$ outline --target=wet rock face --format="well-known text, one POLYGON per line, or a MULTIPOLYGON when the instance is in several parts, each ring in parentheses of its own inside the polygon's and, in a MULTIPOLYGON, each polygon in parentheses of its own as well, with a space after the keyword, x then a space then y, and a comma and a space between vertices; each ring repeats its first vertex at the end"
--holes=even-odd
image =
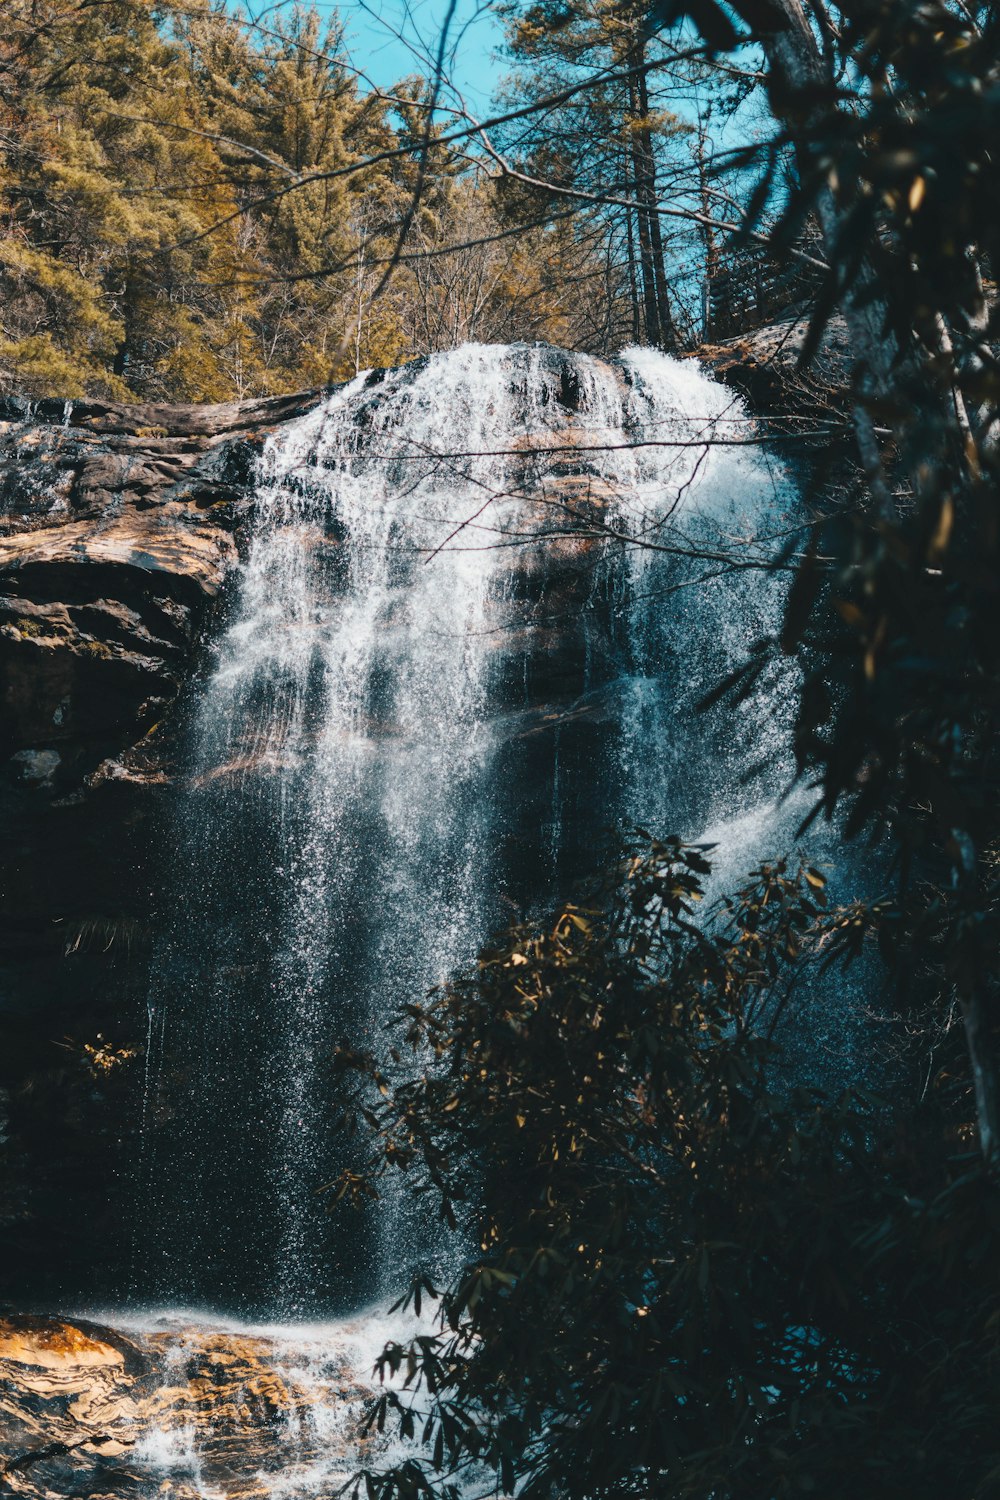
MULTIPOLYGON (((0 399, 0 811, 6 834, 0 854, 0 961, 79 950, 73 932, 110 923, 115 930, 148 916, 150 898, 151 816, 174 767, 170 712, 194 667, 200 640, 237 558, 241 525, 250 510, 256 458, 268 430, 316 404, 319 392, 272 400, 206 407, 128 406, 0 399)), ((16 980, 0 986, 0 1014, 23 987, 16 980)))
POLYGON ((0 402, 0 755, 13 782, 65 793, 110 776, 155 777, 156 748, 143 743, 174 701, 189 671, 198 635, 238 554, 235 535, 250 503, 249 482, 256 452, 268 428, 308 408, 318 397, 312 393, 299 397, 203 408, 0 402))
POLYGON ((279 1336, 195 1326, 121 1331, 94 1323, 22 1316, 0 1319, 0 1494, 32 1500, 65 1500, 69 1496, 119 1500, 168 1495, 173 1500, 198 1500, 206 1494, 240 1500, 272 1494, 279 1481, 285 1494, 297 1495, 296 1478, 301 1474, 309 1493, 318 1468, 334 1490, 351 1472, 358 1415, 368 1392, 355 1375, 346 1345, 327 1333, 300 1344, 279 1336))
POLYGON ((152 1364, 146 1353, 126 1338, 88 1324, 75 1325, 48 1319, 23 1317, 0 1320, 0 1476, 5 1494, 35 1497, 105 1492, 104 1485, 93 1481, 90 1489, 80 1488, 84 1478, 97 1482, 99 1471, 119 1461, 132 1445, 131 1430, 137 1419, 144 1389, 152 1383, 152 1364))
POLYGON ((170 854, 158 824, 160 802, 175 770, 171 711, 198 658, 199 644, 235 563, 259 450, 270 429, 316 404, 319 392, 296 397, 204 408, 0 400, 0 1125, 6 1170, 0 1171, 0 1298, 9 1293, 15 1265, 36 1266, 53 1293, 76 1254, 115 1266, 109 1231, 110 1186, 129 1145, 136 1106, 131 1058, 138 1054, 145 944, 170 854))
POLYGON ((6 591, 0 598, 0 660, 3 737, 23 780, 45 786, 70 785, 88 776, 113 774, 97 757, 123 743, 125 751, 169 708, 183 681, 203 613, 216 596, 236 554, 233 539, 216 525, 194 524, 185 516, 160 516, 77 523, 0 539, 0 570, 6 591))

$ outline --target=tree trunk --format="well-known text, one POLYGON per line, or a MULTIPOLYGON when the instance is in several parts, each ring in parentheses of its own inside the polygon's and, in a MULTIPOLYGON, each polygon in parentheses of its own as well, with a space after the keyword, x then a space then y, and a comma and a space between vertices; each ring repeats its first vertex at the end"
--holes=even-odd
POLYGON ((636 123, 639 117, 639 106, 636 73, 629 80, 631 124, 631 148, 641 265, 646 332, 647 342, 656 347, 660 346, 661 340, 650 224, 649 200, 647 196, 642 148, 636 123))
POLYGON ((644 201, 648 204, 652 267, 658 319, 662 347, 677 348, 678 341, 671 310, 666 276, 660 216, 656 210, 657 202, 655 163, 652 135, 649 125, 649 101, 645 60, 643 55, 636 73, 637 94, 642 123, 638 134, 643 166, 643 185, 644 201))
POLYGON ((988 1001, 980 988, 962 999, 961 1006, 972 1075, 980 1149, 986 1170, 992 1176, 1000 1175, 1000 1085, 988 1001))
POLYGON ((706 134, 699 123, 698 146, 696 156, 699 187, 699 199, 703 216, 702 237, 705 260, 703 338, 707 341, 711 336, 712 291, 717 281, 720 267, 720 254, 715 230, 711 222, 713 205, 709 194, 706 167, 706 134))
MULTIPOLYGON (((629 284, 632 320, 632 338, 634 343, 638 343, 640 336, 640 308, 637 285, 634 240, 633 213, 632 208, 626 208, 625 213, 629 284)), ((624 183, 626 200, 631 196, 633 186, 629 176, 628 151, 624 157, 624 183)))

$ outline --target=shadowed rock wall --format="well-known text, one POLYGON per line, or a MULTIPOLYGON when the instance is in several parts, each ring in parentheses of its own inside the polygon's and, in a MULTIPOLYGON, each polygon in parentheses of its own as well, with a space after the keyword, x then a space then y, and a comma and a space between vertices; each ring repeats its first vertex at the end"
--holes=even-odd
POLYGON ((269 429, 315 405, 319 392, 271 400, 200 408, 0 400, 0 1025, 0 1242, 0 1298, 16 1265, 47 1257, 53 1285, 77 1254, 89 1259, 108 1243, 110 1189, 136 1115, 136 1069, 124 1066, 138 1049, 146 944, 170 852, 157 834, 160 805, 174 768, 173 708, 198 659, 199 644, 237 557, 255 458, 269 429), (43 1221, 48 1228, 41 1248, 32 1227, 43 1221))

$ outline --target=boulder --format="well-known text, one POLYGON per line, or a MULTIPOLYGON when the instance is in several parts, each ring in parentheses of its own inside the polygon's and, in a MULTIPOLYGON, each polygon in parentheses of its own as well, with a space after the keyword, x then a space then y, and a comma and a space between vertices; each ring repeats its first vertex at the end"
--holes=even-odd
POLYGON ((820 443, 827 443, 829 430, 843 430, 849 416, 852 363, 848 330, 841 315, 831 316, 814 356, 805 367, 801 362, 810 322, 806 313, 801 309, 792 311, 782 320, 750 331, 738 337, 699 347, 693 355, 720 380, 738 390, 755 413, 769 420, 773 432, 799 434, 806 446, 818 428, 820 443))

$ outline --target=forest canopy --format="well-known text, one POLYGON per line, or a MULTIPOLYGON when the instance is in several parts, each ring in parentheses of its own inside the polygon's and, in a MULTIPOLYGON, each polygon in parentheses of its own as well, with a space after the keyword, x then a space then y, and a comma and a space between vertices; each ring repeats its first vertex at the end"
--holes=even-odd
POLYGON ((351 64, 340 23, 298 3, 271 8, 259 20, 238 7, 131 0, 75 5, 59 0, 10 0, 0 53, 0 388, 32 394, 200 401, 247 397, 307 388, 467 342, 544 341, 603 355, 634 341, 676 350, 737 325, 744 309, 735 267, 747 185, 729 147, 735 118, 740 138, 756 129, 762 73, 752 65, 709 66, 698 42, 644 22, 642 8, 597 0, 565 16, 557 8, 500 6, 507 67, 490 118, 481 122, 422 60, 412 75, 378 88, 351 64))
MULTIPOLYGON (((614 346, 635 322, 618 226, 603 216, 555 213, 526 188, 512 194, 469 165, 467 128, 450 145, 439 121, 427 137, 428 85, 417 75, 382 93, 361 80, 346 58, 340 27, 299 5, 278 8, 261 23, 219 4, 205 8, 134 0, 75 6, 56 0, 10 0, 0 49, 0 388, 42 396, 212 401, 300 389, 463 342, 538 339, 593 348, 614 346), (392 255, 401 257, 389 285, 378 288, 392 255), (412 189, 420 173, 420 202, 411 212, 412 189)), ((594 139, 592 119, 577 116, 565 152, 594 139)), ((612 126, 621 156, 637 98, 612 126)), ((635 138, 650 156, 651 125, 644 120, 635 138)), ((610 107, 601 99, 587 101, 586 116, 610 107)), ((663 307, 662 250, 657 291, 663 307)))
MULTIPOLYGON (((315 385, 429 346, 440 312, 413 295, 370 307, 369 294, 409 187, 408 135, 419 126, 412 83, 390 102, 362 91, 343 59, 339 29, 300 7, 273 16, 267 28, 251 27, 222 7, 202 11, 126 0, 94 8, 14 1, 0 48, 2 139, 0 248, 3 312, 0 358, 4 385, 35 394, 204 401, 280 392, 315 385), (354 311, 360 316, 351 349, 332 367, 344 325, 354 311)), ((461 212, 463 189, 445 171, 437 182, 414 234, 434 240, 442 217, 461 212)), ((486 294, 502 301, 506 265, 496 265, 486 294)))

